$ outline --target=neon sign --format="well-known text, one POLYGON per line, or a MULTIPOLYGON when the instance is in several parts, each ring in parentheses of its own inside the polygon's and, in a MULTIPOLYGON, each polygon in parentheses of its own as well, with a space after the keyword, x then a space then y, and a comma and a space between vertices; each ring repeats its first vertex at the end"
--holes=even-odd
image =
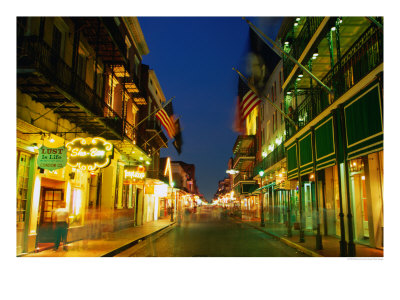
POLYGON ((113 144, 100 137, 96 137, 92 138, 88 137, 89 138, 77 138, 66 144, 68 151, 68 164, 72 167, 82 170, 94 171, 98 168, 102 168, 107 167, 110 163, 114 153, 114 149, 113 144))
POLYGON ((141 179, 145 178, 146 174, 145 171, 146 171, 144 167, 143 166, 139 166, 137 167, 125 167, 124 170, 124 179, 141 179))

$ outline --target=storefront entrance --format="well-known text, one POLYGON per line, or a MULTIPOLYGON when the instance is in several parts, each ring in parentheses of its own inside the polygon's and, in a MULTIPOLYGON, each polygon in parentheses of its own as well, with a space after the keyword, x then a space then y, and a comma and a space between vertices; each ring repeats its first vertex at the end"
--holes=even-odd
POLYGON ((369 238, 368 209, 367 204, 366 181, 364 169, 364 164, 362 159, 355 159, 349 162, 350 176, 350 191, 351 195, 355 226, 356 240, 361 241, 370 239, 369 238))
POLYGON ((313 229, 314 222, 313 221, 313 203, 315 203, 315 192, 314 183, 312 182, 304 182, 304 204, 305 226, 305 230, 312 231, 313 229))
POLYGON ((40 246, 39 243, 54 243, 55 236, 53 227, 54 215, 56 209, 61 207, 65 207, 64 194, 63 189, 54 189, 42 187, 41 191, 41 195, 39 211, 38 225, 37 246, 40 246))

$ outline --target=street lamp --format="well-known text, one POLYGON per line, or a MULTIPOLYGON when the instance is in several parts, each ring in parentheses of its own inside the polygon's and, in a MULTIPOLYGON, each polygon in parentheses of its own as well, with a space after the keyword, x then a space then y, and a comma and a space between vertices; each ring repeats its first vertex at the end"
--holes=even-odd
POLYGON ((264 218, 263 200, 264 195, 263 194, 263 188, 262 190, 263 185, 263 181, 264 171, 262 170, 258 172, 260 173, 259 174, 261 178, 261 191, 260 195, 261 209, 261 222, 260 226, 263 227, 265 227, 264 218))

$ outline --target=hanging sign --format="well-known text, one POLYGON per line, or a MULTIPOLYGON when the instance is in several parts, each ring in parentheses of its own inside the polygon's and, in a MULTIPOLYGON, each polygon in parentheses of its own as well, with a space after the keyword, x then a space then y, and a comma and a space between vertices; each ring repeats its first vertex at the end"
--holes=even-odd
POLYGON ((126 166, 124 169, 124 179, 127 180, 139 179, 140 180, 144 179, 146 176, 146 171, 145 167, 141 166, 134 167, 130 166, 126 166))
POLYGON ((100 137, 96 137, 92 138, 88 137, 89 138, 77 138, 66 144, 68 151, 68 164, 72 167, 82 170, 94 171, 98 168, 102 168, 107 167, 110 163, 114 153, 114 149, 113 144, 100 137))
POLYGON ((67 163, 67 148, 63 146, 61 147, 55 148, 51 148, 44 146, 42 146, 42 147, 38 149, 39 153, 37 160, 37 164, 39 168, 46 169, 51 171, 61 169, 65 167, 67 163))

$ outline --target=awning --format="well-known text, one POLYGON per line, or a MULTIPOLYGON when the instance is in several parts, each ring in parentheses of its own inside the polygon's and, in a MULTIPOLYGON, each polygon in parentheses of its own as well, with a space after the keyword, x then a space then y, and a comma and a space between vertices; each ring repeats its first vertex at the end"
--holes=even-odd
POLYGON ((271 183, 266 185, 255 190, 256 191, 262 190, 263 189, 268 188, 277 184, 274 182, 271 183))

